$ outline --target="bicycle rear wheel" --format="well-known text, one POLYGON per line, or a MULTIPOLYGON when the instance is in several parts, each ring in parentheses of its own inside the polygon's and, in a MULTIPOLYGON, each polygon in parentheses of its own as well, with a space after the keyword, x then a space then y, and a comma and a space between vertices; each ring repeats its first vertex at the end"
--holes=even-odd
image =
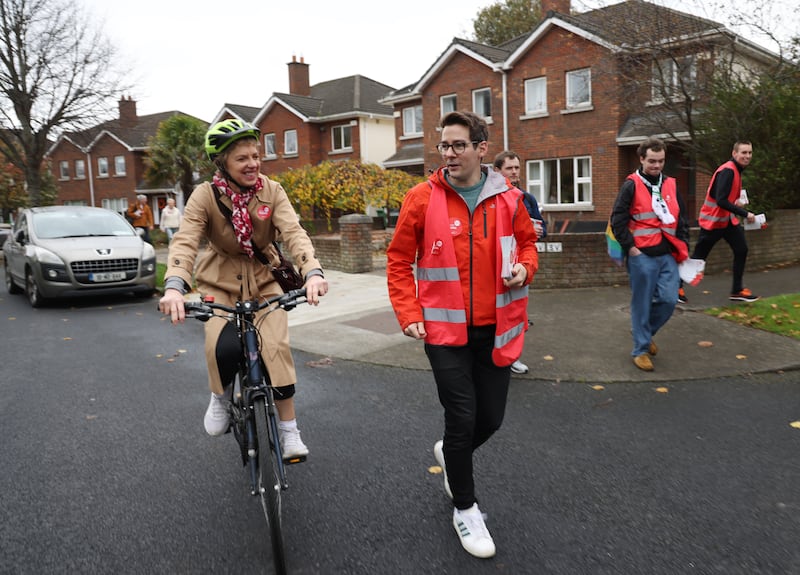
POLYGON ((256 428, 258 447, 259 481, 260 497, 268 524, 275 568, 277 575, 283 575, 287 572, 281 521, 281 485, 278 468, 273 458, 269 434, 269 424, 265 399, 261 397, 254 401, 254 421, 256 428))

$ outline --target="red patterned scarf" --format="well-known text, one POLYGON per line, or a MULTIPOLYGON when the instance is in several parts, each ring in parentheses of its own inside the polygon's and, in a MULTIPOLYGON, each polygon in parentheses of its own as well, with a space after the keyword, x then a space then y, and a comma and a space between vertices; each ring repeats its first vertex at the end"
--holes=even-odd
POLYGON ((213 176, 213 183, 219 190, 231 199, 233 206, 231 219, 237 239, 241 248, 250 258, 254 258, 254 252, 251 240, 253 230, 250 215, 247 209, 249 202, 257 192, 263 189, 263 183, 260 177, 255 185, 242 191, 238 192, 234 191, 225 179, 218 173, 213 176))

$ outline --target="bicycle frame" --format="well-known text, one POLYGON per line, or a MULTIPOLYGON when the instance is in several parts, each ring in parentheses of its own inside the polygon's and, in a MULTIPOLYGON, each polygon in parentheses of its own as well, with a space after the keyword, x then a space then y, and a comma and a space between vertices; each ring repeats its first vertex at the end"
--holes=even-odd
POLYGON ((199 302, 187 302, 184 307, 195 319, 206 321, 215 315, 215 310, 226 312, 229 316, 220 316, 229 321, 233 321, 237 329, 242 347, 242 356, 231 403, 233 410, 233 428, 242 448, 243 462, 248 466, 252 495, 259 495, 258 480, 257 443, 254 420, 254 406, 257 399, 263 397, 266 405, 269 428, 270 449, 274 452, 281 490, 287 490, 288 484, 278 434, 276 407, 268 372, 263 364, 255 321, 257 312, 269 307, 268 314, 278 309, 290 310, 305 301, 305 289, 302 288, 263 300, 238 301, 231 307, 209 301, 199 302), (240 437, 236 427, 244 420, 244 436, 240 437))
POLYGON ((251 484, 251 495, 259 495, 257 449, 269 448, 275 453, 281 490, 286 490, 288 486, 278 435, 276 408, 267 370, 263 367, 258 340, 258 333, 254 325, 256 309, 252 302, 236 302, 235 322, 240 335, 243 353, 240 369, 239 383, 242 389, 233 389, 234 406, 244 410, 245 434, 247 462, 251 484), (255 432, 254 415, 254 405, 257 397, 264 397, 267 410, 267 419, 269 427, 270 446, 258 446, 255 432), (237 405, 239 397, 242 402, 237 405))

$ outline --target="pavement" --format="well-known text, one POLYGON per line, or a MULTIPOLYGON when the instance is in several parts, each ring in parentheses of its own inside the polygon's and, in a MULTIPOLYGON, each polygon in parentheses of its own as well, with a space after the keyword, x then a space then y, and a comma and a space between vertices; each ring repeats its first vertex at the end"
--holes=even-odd
MULTIPOLYGON (((512 374, 515 379, 599 383, 691 380, 800 369, 800 341, 738 324, 706 314, 703 310, 713 307, 751 305, 727 300, 732 281, 729 272, 706 276, 698 286, 686 286, 688 304, 679 304, 670 320, 654 338, 659 348, 653 372, 643 372, 632 364, 629 305, 630 292, 627 284, 606 287, 563 289, 536 289, 534 280, 529 299, 529 314, 534 324, 528 332, 521 361, 528 365, 529 373, 522 375, 512 374)), ((430 369, 422 343, 403 335, 392 311, 386 288, 385 264, 377 259, 375 271, 351 275, 333 269, 324 271, 331 289, 318 306, 301 306, 289 313, 290 339, 293 348, 326 357, 424 370, 430 369)), ((745 286, 763 297, 800 292, 800 261, 793 264, 745 272, 745 286)), ((164 262, 165 254, 159 249, 159 260, 164 262)))

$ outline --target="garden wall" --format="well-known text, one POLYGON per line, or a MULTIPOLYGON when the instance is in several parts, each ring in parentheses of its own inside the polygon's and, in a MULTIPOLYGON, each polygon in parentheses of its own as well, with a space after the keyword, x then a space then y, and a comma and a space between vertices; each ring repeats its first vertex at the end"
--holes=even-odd
MULTIPOLYGON (((627 283, 628 279, 624 267, 617 267, 607 255, 604 232, 552 234, 539 244, 540 254, 539 270, 536 275, 535 285, 539 288, 592 287, 627 283)), ((753 270, 779 264, 800 262, 800 210, 778 210, 771 214, 766 229, 746 232, 749 248, 747 270, 753 270)), ((384 249, 389 236, 382 236, 377 239, 370 232, 373 225, 365 218, 352 221, 344 227, 349 228, 344 240, 347 245, 343 251, 343 234, 334 234, 312 237, 317 255, 324 267, 352 273, 371 270, 365 262, 366 253, 372 254, 373 258, 384 249)), ((732 263, 732 254, 728 245, 722 240, 712 251, 706 263, 706 274, 714 274, 729 270, 732 263)), ((690 253, 695 244, 699 229, 694 227, 690 231, 690 253)))

